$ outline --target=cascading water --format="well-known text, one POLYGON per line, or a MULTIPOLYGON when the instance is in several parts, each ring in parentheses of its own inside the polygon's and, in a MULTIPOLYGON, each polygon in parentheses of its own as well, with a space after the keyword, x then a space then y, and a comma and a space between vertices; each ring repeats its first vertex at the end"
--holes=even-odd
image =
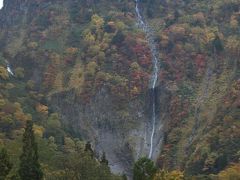
POLYGON ((14 74, 10 66, 8 61, 6 61, 7 67, 7 69, 8 73, 12 75, 13 77, 14 75, 14 74))
POLYGON ((0 0, 0 11, 3 7, 3 2, 4 1, 0 0))
POLYGON ((152 55, 153 69, 151 80, 151 84, 150 84, 152 91, 152 128, 150 140, 150 148, 148 157, 151 158, 152 158, 153 148, 153 141, 155 132, 156 116, 156 103, 155 98, 156 100, 156 94, 155 90, 158 79, 159 68, 158 55, 159 54, 156 47, 157 47, 154 41, 154 40, 151 28, 150 28, 146 22, 145 23, 142 15, 141 15, 139 7, 139 0, 135 0, 136 4, 135 8, 137 16, 138 22, 139 27, 145 32, 146 36, 149 46, 152 55))
POLYGON ((10 66, 7 66, 7 70, 13 77, 14 75, 14 74, 11 69, 10 66))

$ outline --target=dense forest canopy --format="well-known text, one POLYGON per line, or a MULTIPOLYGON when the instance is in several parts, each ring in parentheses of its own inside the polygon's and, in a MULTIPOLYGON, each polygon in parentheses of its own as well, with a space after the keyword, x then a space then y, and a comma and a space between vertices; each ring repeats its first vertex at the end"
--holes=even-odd
POLYGON ((179 0, 175 1, 163 0, 138 0, 138 6, 143 20, 148 26, 151 37, 138 25, 135 0, 4 0, 4 6, 0 11, 0 179, 84 179, 114 180, 130 178, 148 180, 175 179, 240 179, 240 173, 240 69, 239 65, 240 51, 240 0, 179 0), (159 64, 156 87, 151 90, 151 80, 154 68, 152 47, 149 42, 151 38, 156 47, 159 64), (152 131, 152 102, 156 104, 156 128, 153 141, 153 155, 151 160, 147 158, 149 150, 152 131), (153 92, 156 98, 151 99, 153 92), (32 171, 26 171, 30 166, 32 171), (27 172, 33 172, 31 177, 27 172))

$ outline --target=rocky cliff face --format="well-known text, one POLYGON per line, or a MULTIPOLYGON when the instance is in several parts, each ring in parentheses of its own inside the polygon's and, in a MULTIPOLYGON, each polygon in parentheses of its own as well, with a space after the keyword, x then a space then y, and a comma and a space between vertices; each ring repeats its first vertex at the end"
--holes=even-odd
MULTIPOLYGON (((130 176, 134 161, 139 158, 148 155, 150 147, 150 141, 152 124, 151 119, 151 113, 150 90, 144 95, 132 101, 123 102, 119 107, 116 107, 119 102, 106 88, 102 88, 91 100, 87 105, 82 103, 75 95, 73 91, 53 95, 50 99, 49 102, 53 109, 61 113, 65 126, 68 127, 77 134, 78 134, 84 139, 92 142, 97 152, 106 152, 108 158, 110 163, 110 166, 115 173, 126 173, 130 176)), ((158 97, 159 106, 159 110, 158 114, 162 113, 166 116, 161 116, 166 122, 168 111, 167 105, 170 98, 169 91, 167 91, 162 88, 161 93, 158 97)), ((154 141, 154 146, 153 158, 155 159, 159 156, 162 137, 162 132, 158 131, 155 136, 154 141)), ((160 128, 160 117, 158 116, 158 123, 156 124, 157 130, 160 128)))

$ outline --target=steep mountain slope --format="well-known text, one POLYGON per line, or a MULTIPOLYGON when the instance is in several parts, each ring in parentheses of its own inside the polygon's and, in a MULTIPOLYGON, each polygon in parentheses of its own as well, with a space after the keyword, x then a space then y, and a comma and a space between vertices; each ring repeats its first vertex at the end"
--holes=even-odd
POLYGON ((151 22, 157 33, 164 71, 162 77, 171 89, 172 98, 170 104, 170 110, 171 119, 168 120, 168 128, 166 128, 165 145, 158 162, 161 167, 167 167, 171 169, 179 168, 183 170, 188 174, 205 174, 216 173, 226 167, 231 162, 236 164, 239 160, 240 135, 238 131, 239 124, 239 37, 237 33, 239 30, 239 1, 180 1, 168 3, 152 1, 144 4, 146 11, 151 22))
POLYGON ((143 142, 145 148, 140 147, 140 143, 132 144, 137 137, 138 141, 143 141, 139 136, 145 136, 145 131, 150 134, 145 125, 148 121, 145 101, 147 92, 148 80, 151 73, 151 62, 150 53, 143 35, 136 27, 134 15, 127 9, 134 10, 134 2, 127 4, 123 2, 113 3, 110 7, 106 6, 106 2, 82 1, 55 2, 51 1, 21 1, 12 3, 7 0, 1 15, 12 18, 3 18, 2 43, 3 55, 13 67, 21 66, 25 71, 25 77, 31 77, 30 79, 35 82, 37 90, 48 97, 48 102, 41 103, 59 112, 64 126, 71 134, 92 142, 98 152, 106 151, 111 166, 118 171, 130 171, 136 151, 139 155, 148 151, 147 142, 143 142))
MULTIPOLYGON (((8 62, 19 79, 11 77, 16 84, 28 85, 29 90, 25 92, 24 96, 31 96, 26 98, 26 112, 34 114, 37 109, 41 114, 33 115, 37 123, 44 124, 43 119, 50 119, 51 113, 58 112, 62 126, 61 130, 66 131, 71 136, 92 142, 97 153, 106 152, 111 167, 114 172, 123 172, 131 176, 131 171, 134 161, 140 157, 149 155, 149 150, 153 147, 152 159, 156 160, 159 167, 172 170, 177 169, 183 170, 188 175, 215 174, 224 169, 231 163, 238 163, 240 150, 239 115, 240 100, 239 63, 239 44, 240 2, 236 0, 227 1, 223 0, 203 1, 188 0, 172 1, 143 0, 139 2, 139 10, 144 22, 148 24, 151 30, 152 40, 156 47, 160 70, 157 79, 156 86, 151 90, 151 79, 154 68, 152 64, 152 51, 145 33, 137 24, 137 15, 135 11, 135 1, 125 0, 114 1, 102 0, 57 0, 8 0, 0 13, 0 36, 1 66, 6 67, 8 62), (152 130, 153 102, 156 108, 156 120, 154 134, 152 130), (45 108, 49 108, 48 112, 44 114, 45 108), (20 75, 24 71, 25 77, 20 75), (154 138, 151 144, 152 134, 154 138)), ((61 144, 65 143, 60 133, 55 133, 45 130, 44 139, 52 136, 61 144)), ((11 99, 23 96, 12 93, 11 99)), ((46 128, 51 125, 45 124, 46 128)))

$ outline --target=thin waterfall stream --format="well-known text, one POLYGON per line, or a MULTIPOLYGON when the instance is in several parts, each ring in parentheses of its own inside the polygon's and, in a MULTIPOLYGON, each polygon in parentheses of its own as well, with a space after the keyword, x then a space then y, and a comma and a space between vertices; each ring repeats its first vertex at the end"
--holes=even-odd
POLYGON ((14 74, 12 70, 8 64, 7 69, 8 73, 10 73, 13 77, 14 75, 14 74))
POLYGON ((14 74, 12 70, 8 61, 6 61, 7 66, 7 70, 10 75, 14 76, 14 74))
POLYGON ((156 43, 154 41, 154 36, 151 29, 148 25, 144 20, 139 8, 139 0, 135 0, 136 4, 135 8, 137 16, 138 24, 139 26, 143 31, 146 35, 146 39, 147 39, 152 56, 153 70, 151 78, 151 84, 150 84, 152 91, 152 128, 150 142, 150 148, 148 157, 151 158, 152 158, 153 148, 153 143, 155 132, 156 126, 155 128, 156 122, 156 97, 156 92, 155 90, 158 79, 159 67, 158 54, 159 54, 158 52, 156 43))

